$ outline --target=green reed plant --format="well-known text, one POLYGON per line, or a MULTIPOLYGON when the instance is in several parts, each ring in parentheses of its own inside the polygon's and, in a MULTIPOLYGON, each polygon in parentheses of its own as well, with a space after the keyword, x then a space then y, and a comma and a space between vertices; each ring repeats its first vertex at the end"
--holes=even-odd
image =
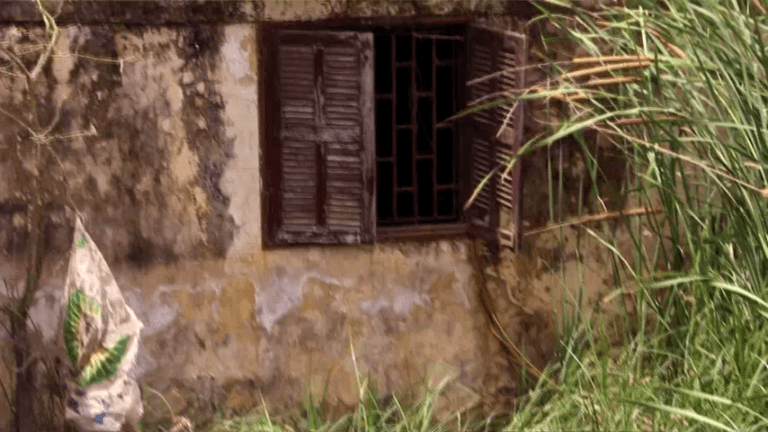
MULTIPOLYGON (((509 168, 530 152, 572 135, 583 149, 588 176, 595 185, 601 169, 584 133, 598 133, 622 151, 630 165, 626 202, 655 212, 623 220, 633 250, 621 254, 617 231, 590 224, 579 227, 611 253, 616 296, 629 292, 637 298, 637 315, 625 318, 630 325, 620 350, 610 350, 611 337, 595 318, 580 316, 579 307, 569 309, 573 316, 563 318, 559 361, 520 402, 520 406, 500 428, 497 422, 469 422, 457 415, 451 418, 452 430, 567 431, 601 431, 634 430, 751 431, 768 430, 768 134, 768 18, 754 0, 627 0, 625 5, 590 12, 566 5, 568 13, 545 13, 541 19, 549 20, 591 57, 553 65, 558 71, 547 90, 536 86, 521 94, 500 95, 499 100, 471 107, 463 115, 515 100, 544 99, 568 104, 570 115, 545 134, 531 138, 503 170, 509 168)), ((450 425, 437 422, 432 414, 433 394, 414 407, 404 407, 395 399, 384 406, 371 397, 361 381, 361 403, 356 412, 334 422, 317 415, 302 428, 313 431, 385 431, 424 432, 443 429, 450 425)), ((217 425, 215 431, 286 430, 263 412, 217 425)), ((555 223, 562 212, 562 182, 550 184, 551 217, 555 223)), ((600 198, 594 186, 591 198, 600 198)))
MULTIPOLYGON (((640 0, 594 12, 571 9, 569 14, 545 14, 586 53, 598 59, 605 70, 579 76, 576 60, 561 70, 556 86, 546 91, 531 89, 523 98, 560 97, 573 113, 548 134, 528 141, 523 152, 584 131, 597 131, 623 151, 631 166, 631 199, 641 207, 658 209, 661 214, 626 221, 634 251, 620 255, 616 236, 593 227, 581 227, 613 253, 618 289, 634 291, 639 301, 638 327, 619 356, 601 349, 600 336, 587 322, 581 330, 587 337, 580 352, 568 350, 557 374, 560 380, 557 392, 534 391, 522 412, 512 417, 508 430, 765 430, 768 425, 766 398, 768 323, 768 104, 768 18, 751 1, 669 0, 664 2, 640 0), (626 68, 604 67, 619 64, 607 56, 635 56, 626 68), (589 85, 600 79, 621 83, 611 87, 589 85)), ((587 164, 592 176, 600 167, 587 164)), ((592 159, 587 145, 582 145, 588 159, 592 159)))

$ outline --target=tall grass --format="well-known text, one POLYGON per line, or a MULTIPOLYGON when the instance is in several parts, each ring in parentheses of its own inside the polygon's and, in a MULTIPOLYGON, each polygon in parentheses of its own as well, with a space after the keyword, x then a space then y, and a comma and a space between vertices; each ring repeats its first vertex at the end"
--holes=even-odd
MULTIPOLYGON (((581 351, 569 351, 556 375, 561 379, 556 392, 535 392, 528 405, 509 423, 509 430, 766 430, 768 426, 768 363, 768 170, 768 19, 752 1, 704 0, 640 1, 626 7, 606 9, 598 13, 581 11, 573 15, 547 16, 593 57, 603 57, 603 66, 620 63, 606 56, 637 56, 625 67, 591 75, 589 82, 576 81, 572 62, 562 74, 556 91, 531 93, 525 97, 551 97, 564 94, 573 116, 545 137, 528 143, 529 148, 550 144, 560 136, 594 129, 623 151, 632 164, 632 200, 643 208, 660 208, 661 215, 628 222, 634 250, 630 255, 619 256, 615 238, 583 227, 612 250, 620 277, 617 288, 635 291, 640 302, 639 331, 632 335, 621 355, 612 355, 602 348, 599 334, 587 327, 581 351), (618 86, 589 85, 608 77, 621 78, 618 86)), ((601 167, 587 164, 593 175, 601 167)))
MULTIPOLYGON (((638 303, 635 327, 618 353, 606 348, 606 334, 593 327, 591 319, 572 319, 581 325, 563 337, 561 360, 523 401, 522 406, 500 429, 522 431, 714 430, 743 431, 768 430, 768 145, 768 18, 753 0, 627 0, 628 6, 543 17, 560 27, 584 51, 603 60, 573 61, 549 90, 533 89, 519 97, 560 99, 569 105, 573 116, 526 144, 523 153, 590 130, 604 135, 625 154, 631 165, 629 200, 639 207, 659 209, 659 215, 627 218, 632 252, 621 255, 618 240, 608 231, 598 231, 594 225, 580 227, 612 252, 617 291, 635 293, 638 303), (581 76, 582 64, 607 67, 581 76)), ((397 405, 382 407, 363 403, 355 414, 333 423, 317 423, 308 430, 441 430, 447 425, 432 422, 430 402, 409 411, 397 405)), ((265 415, 257 415, 251 424, 221 423, 216 431, 276 430, 265 415)), ((589 176, 596 178, 600 168, 584 142, 589 176)), ((458 416, 451 421, 463 429, 481 430, 491 423, 468 425, 458 416)))

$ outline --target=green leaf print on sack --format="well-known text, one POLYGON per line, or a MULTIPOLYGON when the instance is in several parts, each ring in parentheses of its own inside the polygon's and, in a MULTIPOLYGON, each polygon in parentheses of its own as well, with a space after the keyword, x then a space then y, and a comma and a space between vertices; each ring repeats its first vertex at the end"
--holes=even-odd
POLYGON ((77 385, 81 387, 99 383, 112 378, 116 373, 120 364, 124 359, 130 337, 126 335, 120 337, 112 347, 99 349, 91 356, 88 363, 84 368, 78 381, 77 385))
POLYGON ((78 336, 83 319, 83 313, 87 314, 97 318, 101 315, 100 307, 98 301, 86 295, 84 291, 79 289, 74 291, 70 296, 66 307, 64 323, 64 337, 66 353, 71 364, 76 367, 82 351, 82 342, 78 336))
POLYGON ((82 235, 75 244, 75 250, 78 250, 84 248, 88 243, 88 241, 86 235, 82 235))
POLYGON ((83 290, 79 289, 72 292, 66 307, 64 323, 64 337, 66 353, 71 364, 78 370, 78 361, 83 354, 87 357, 87 362, 83 368, 77 381, 77 385, 81 387, 99 383, 112 378, 115 374, 126 353, 130 337, 126 335, 120 337, 112 347, 108 348, 103 347, 93 353, 83 353, 83 343, 80 339, 80 329, 83 322, 84 314, 97 318, 101 316, 100 304, 94 298, 87 296, 83 290))

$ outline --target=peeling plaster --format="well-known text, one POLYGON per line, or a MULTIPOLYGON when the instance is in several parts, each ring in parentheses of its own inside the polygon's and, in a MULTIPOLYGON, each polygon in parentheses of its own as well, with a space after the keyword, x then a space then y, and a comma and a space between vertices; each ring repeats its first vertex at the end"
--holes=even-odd
POLYGON ((261 246, 260 200, 259 149, 259 130, 255 57, 244 51, 242 45, 255 46, 255 27, 251 25, 233 25, 225 27, 225 40, 221 55, 224 67, 219 68, 219 90, 226 96, 224 112, 227 124, 227 135, 234 140, 234 156, 227 166, 221 181, 222 190, 230 199, 229 212, 238 228, 227 256, 231 258, 260 250, 261 246), (253 44, 243 44, 243 40, 252 40, 253 44), (252 77, 246 81, 245 77, 252 77))
MULTIPOLYGON (((69 85, 70 75, 76 63, 76 56, 54 56, 51 61, 51 68, 54 76, 58 84, 55 90, 54 97, 54 103, 60 107, 64 101, 70 97, 71 93, 71 88, 69 85)), ((58 52, 67 53, 71 52, 73 44, 76 47, 81 38, 88 39, 84 36, 80 36, 75 28, 67 28, 63 30, 63 34, 59 39, 56 48, 58 52)))
POLYGON ((143 322, 144 326, 142 332, 143 337, 149 336, 163 331, 172 325, 178 314, 178 304, 173 308, 159 302, 156 294, 152 299, 145 301, 140 290, 123 291, 123 294, 126 302, 133 310, 139 319, 143 322))
MULTIPOLYGON (((148 373, 153 371, 158 368, 158 363, 147 351, 144 347, 142 341, 140 341, 138 354, 136 358, 136 362, 132 371, 136 378, 139 379, 148 373)), ((145 323, 145 329, 146 327, 146 321, 145 323)))
MULTIPOLYGON (((239 80, 252 74, 251 67, 249 63, 249 53, 245 52, 242 50, 240 41, 235 37, 227 37, 225 42, 221 50, 221 54, 226 64, 228 75, 235 80, 239 80)), ((227 32, 229 36, 235 36, 234 32, 227 32)))
POLYGON ((266 329, 267 333, 271 334, 276 323, 293 309, 301 305, 303 292, 302 288, 305 281, 311 277, 317 277, 317 274, 308 274, 296 275, 290 274, 283 266, 275 266, 271 271, 270 275, 256 292, 256 301, 254 305, 254 311, 260 325, 266 329))
POLYGON ((430 301, 427 295, 400 289, 392 297, 380 296, 373 300, 366 300, 361 302, 361 309, 370 314, 379 312, 385 309, 390 309, 395 313, 399 315, 407 315, 411 310, 413 306, 420 306, 424 307, 429 306, 430 301))

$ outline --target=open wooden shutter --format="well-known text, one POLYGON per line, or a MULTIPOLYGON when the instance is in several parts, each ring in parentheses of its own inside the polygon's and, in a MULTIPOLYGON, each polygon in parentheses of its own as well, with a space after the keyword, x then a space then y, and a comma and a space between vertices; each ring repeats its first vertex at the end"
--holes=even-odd
POLYGON ((266 84, 269 102, 267 155, 269 213, 266 222, 269 227, 269 241, 274 245, 301 244, 359 244, 372 242, 375 228, 374 166, 375 144, 373 125, 373 38, 371 33, 276 31, 269 36, 273 42, 266 58, 273 73, 266 84))
MULTIPOLYGON (((519 162, 502 182, 503 164, 515 153, 522 143, 524 122, 524 103, 520 101, 482 110, 472 115, 468 138, 471 157, 471 173, 470 190, 474 190, 495 167, 498 171, 483 187, 472 206, 468 210, 468 218, 474 229, 474 233, 487 238, 492 254, 497 255, 501 244, 517 248, 520 240, 522 211, 520 168, 519 162), (505 238, 500 238, 500 209, 512 215, 513 232, 505 231, 505 238)), ((474 25, 469 27, 467 43, 468 61, 468 104, 490 103, 513 95, 502 93, 523 88, 525 80, 524 67, 526 63, 528 46, 527 38, 523 35, 511 32, 474 25)))

